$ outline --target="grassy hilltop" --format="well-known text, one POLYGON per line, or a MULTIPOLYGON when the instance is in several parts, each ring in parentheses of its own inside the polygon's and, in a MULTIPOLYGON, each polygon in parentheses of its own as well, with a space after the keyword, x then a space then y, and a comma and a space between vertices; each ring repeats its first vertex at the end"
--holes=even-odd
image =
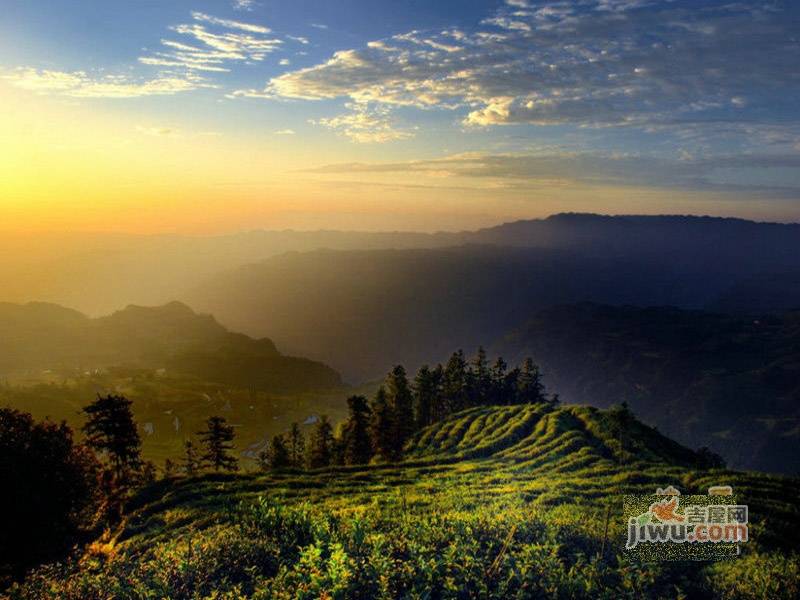
POLYGON ((122 526, 95 542, 74 563, 42 569, 11 594, 19 598, 364 598, 797 598, 800 563, 790 533, 799 526, 798 479, 704 468, 704 458, 625 415, 623 410, 530 405, 477 408, 458 413, 419 432, 408 444, 404 463, 250 475, 215 475, 158 482, 131 500, 122 526), (704 493, 711 484, 732 484, 740 502, 750 505, 751 537, 739 559, 717 563, 631 563, 622 556, 624 525, 618 493, 651 493, 670 483, 687 493, 704 493))

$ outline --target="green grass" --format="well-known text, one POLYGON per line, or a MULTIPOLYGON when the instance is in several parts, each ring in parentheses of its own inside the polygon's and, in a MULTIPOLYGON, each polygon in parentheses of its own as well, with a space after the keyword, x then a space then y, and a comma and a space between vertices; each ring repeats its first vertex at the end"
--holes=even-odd
POLYGON ((35 598, 377 598, 797 598, 799 561, 791 532, 798 530, 797 479, 721 470, 696 470, 692 453, 637 422, 628 425, 622 440, 614 432, 614 413, 576 405, 552 410, 541 405, 471 409, 453 416, 417 434, 409 444, 404 464, 330 468, 312 472, 291 471, 273 474, 219 475, 159 482, 132 499, 123 524, 73 562, 41 570, 11 596, 35 598), (624 530, 620 493, 653 493, 656 487, 674 484, 684 493, 705 493, 710 484, 732 484, 740 501, 750 505, 751 537, 741 558, 721 563, 630 563, 622 554, 624 530), (604 536, 606 510, 611 506, 608 536, 604 536))

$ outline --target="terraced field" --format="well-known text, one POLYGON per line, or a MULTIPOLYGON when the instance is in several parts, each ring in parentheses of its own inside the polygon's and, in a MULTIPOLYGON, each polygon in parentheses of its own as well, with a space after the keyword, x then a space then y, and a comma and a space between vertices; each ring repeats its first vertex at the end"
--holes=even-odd
POLYGON ((131 501, 125 523, 89 548, 77 562, 41 571, 11 595, 29 598, 483 598, 790 598, 798 595, 797 541, 788 533, 800 527, 797 479, 701 468, 701 457, 620 412, 574 406, 558 408, 536 405, 478 408, 459 413, 418 433, 407 446, 407 460, 401 464, 330 468, 318 471, 202 477, 159 482, 131 501), (739 559, 717 563, 634 563, 622 555, 625 522, 621 512, 620 493, 651 493, 671 483, 686 493, 705 493, 709 485, 729 484, 750 508, 751 538, 739 559))

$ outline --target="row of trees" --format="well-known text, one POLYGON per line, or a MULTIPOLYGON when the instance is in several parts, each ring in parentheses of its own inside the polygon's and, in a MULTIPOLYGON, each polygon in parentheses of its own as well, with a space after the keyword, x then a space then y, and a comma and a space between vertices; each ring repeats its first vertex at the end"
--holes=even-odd
POLYGON ((458 411, 477 406, 545 403, 558 404, 558 397, 547 395, 539 367, 529 357, 518 367, 511 369, 501 357, 490 365, 483 347, 479 349, 475 357, 468 361, 461 350, 454 353, 445 365, 422 366, 411 383, 403 366, 399 365, 392 370, 371 401, 362 395, 348 398, 349 417, 336 432, 327 418, 323 417, 312 431, 307 451, 303 452, 305 442, 298 426, 294 424, 288 434, 275 436, 259 457, 262 468, 271 469, 302 467, 317 468, 334 464, 365 464, 375 460, 390 462, 400 460, 406 443, 415 432, 458 411))

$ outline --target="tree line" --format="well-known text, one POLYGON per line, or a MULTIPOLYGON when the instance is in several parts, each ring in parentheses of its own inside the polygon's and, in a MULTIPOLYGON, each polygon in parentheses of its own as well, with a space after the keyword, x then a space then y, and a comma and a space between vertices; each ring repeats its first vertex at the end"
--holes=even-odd
MULTIPOLYGON (((37 422, 29 414, 8 408, 0 408, 0 479, 15 493, 0 496, 0 589, 9 578, 17 578, 28 566, 59 556, 82 535, 93 535, 121 518, 124 504, 136 489, 156 481, 158 471, 154 464, 142 459, 142 443, 131 407, 132 401, 120 395, 99 396, 84 408, 83 442, 77 443, 67 423, 37 422)), ((557 403, 559 399, 547 395, 538 366, 529 359, 511 370, 500 357, 491 366, 482 347, 474 358, 467 360, 462 351, 455 352, 444 365, 423 366, 411 381, 402 365, 394 367, 371 400, 359 394, 347 398, 349 417, 335 430, 327 416, 320 417, 306 437, 296 422, 287 433, 274 436, 257 458, 261 468, 271 470, 290 468, 315 469, 333 465, 357 465, 375 461, 394 462, 402 459, 404 445, 416 431, 461 410, 480 405, 503 405, 546 402, 557 403)), ((194 439, 185 440, 183 457, 177 461, 166 460, 163 471, 166 478, 181 474, 191 477, 207 470, 233 472, 240 468, 235 452, 235 430, 222 416, 210 416, 194 439)))
POLYGON ((319 468, 331 465, 346 465, 365 464, 372 461, 393 462, 401 460, 406 443, 417 431, 454 413, 477 406, 547 403, 558 405, 558 395, 547 395, 540 368, 528 357, 521 365, 510 369, 501 356, 490 364, 483 348, 479 348, 475 356, 468 361, 461 350, 453 353, 447 363, 434 366, 422 366, 411 382, 403 365, 394 367, 371 400, 359 395, 348 397, 349 418, 335 431, 328 418, 324 416, 315 424, 307 444, 298 425, 294 424, 289 432, 273 437, 259 456, 258 462, 263 469, 304 468, 319 468))

